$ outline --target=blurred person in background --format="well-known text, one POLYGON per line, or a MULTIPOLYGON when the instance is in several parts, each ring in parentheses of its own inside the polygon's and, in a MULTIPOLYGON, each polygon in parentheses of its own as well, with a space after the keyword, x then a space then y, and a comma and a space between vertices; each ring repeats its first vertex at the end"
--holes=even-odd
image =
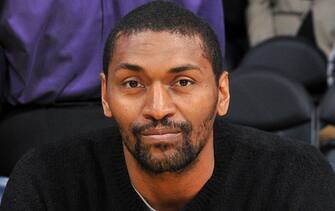
POLYGON ((334 46, 332 51, 329 56, 328 60, 327 75, 328 81, 328 85, 331 86, 334 84, 335 74, 335 44, 334 42, 334 46))
POLYGON ((252 47, 259 43, 275 36, 284 35, 300 36, 305 38, 317 46, 327 55, 329 55, 334 44, 335 40, 335 0, 249 0, 249 5, 247 9, 247 21, 249 40, 252 47))
MULTIPOLYGON (((104 44, 110 30, 120 18, 139 5, 149 2, 149 0, 129 0, 125 1, 103 0, 99 1, 83 0, 46 0, 0 0, 0 102, 1 106, 0 133, 0 175, 8 175, 18 159, 29 149, 35 146, 54 141, 86 131, 107 127, 114 124, 111 120, 107 120, 103 115, 100 100, 100 85, 99 74, 102 69, 102 53, 104 44)), ((189 9, 205 19, 213 27, 217 34, 221 34, 220 42, 223 49, 224 31, 222 1, 218 0, 207 1, 203 0, 172 0, 178 4, 189 9)))
POLYGON ((235 0, 231 1, 227 0, 223 1, 224 11, 225 28, 226 36, 226 41, 225 64, 228 69, 233 71, 239 64, 244 55, 247 51, 249 47, 247 32, 246 21, 246 15, 245 11, 247 7, 247 0, 235 0))
MULTIPOLYGON (((327 76, 327 81, 330 88, 335 86, 334 82, 335 76, 335 44, 334 47, 328 59, 327 76)), ((320 141, 324 143, 327 141, 334 141, 335 139, 335 125, 329 124, 328 123, 320 132, 320 141)), ((333 115, 335 115, 334 113, 333 115)))

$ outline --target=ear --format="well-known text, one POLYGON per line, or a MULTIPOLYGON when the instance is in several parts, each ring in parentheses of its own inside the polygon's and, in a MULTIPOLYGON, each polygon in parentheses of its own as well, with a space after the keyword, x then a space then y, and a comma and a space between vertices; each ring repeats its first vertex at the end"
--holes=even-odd
POLYGON ((228 72, 226 71, 224 71, 220 77, 218 87, 219 91, 218 94, 219 94, 218 98, 217 113, 219 116, 223 116, 227 113, 229 105, 230 98, 229 87, 229 81, 228 72))
POLYGON ((105 74, 102 72, 101 74, 100 72, 101 88, 101 99, 104 112, 104 115, 109 118, 113 117, 112 116, 112 113, 110 107, 108 103, 107 84, 107 82, 105 74))

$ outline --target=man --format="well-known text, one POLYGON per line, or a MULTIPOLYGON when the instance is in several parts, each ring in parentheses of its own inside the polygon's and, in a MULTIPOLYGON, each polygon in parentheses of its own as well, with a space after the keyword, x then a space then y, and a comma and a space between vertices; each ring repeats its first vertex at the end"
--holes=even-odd
MULTIPOLYGON (((103 116, 100 100, 100 85, 99 74, 102 69, 102 54, 105 42, 112 27, 127 13, 137 7, 153 0, 100 0, 96 1, 88 0, 24 0, 0 0, 0 176, 8 176, 18 159, 31 148, 50 142, 58 141, 77 133, 110 126, 111 122, 103 116)), ((187 8, 207 20, 218 34, 224 34, 223 13, 221 0, 208 1, 204 0, 170 0, 183 7, 187 8)), ((224 36, 220 43, 224 44, 224 36)))
POLYGON ((157 1, 142 6, 127 15, 112 31, 106 45, 104 55, 104 71, 101 75, 102 102, 105 115, 116 120, 119 127, 119 133, 112 128, 101 130, 75 138, 66 144, 47 146, 30 152, 18 163, 12 174, 3 198, 2 210, 258 210, 333 210, 335 206, 335 179, 330 167, 313 147, 282 139, 274 135, 247 128, 236 126, 214 120, 217 115, 223 116, 227 111, 229 102, 228 77, 227 72, 222 72, 222 62, 219 44, 214 33, 207 24, 192 13, 171 3, 157 1))

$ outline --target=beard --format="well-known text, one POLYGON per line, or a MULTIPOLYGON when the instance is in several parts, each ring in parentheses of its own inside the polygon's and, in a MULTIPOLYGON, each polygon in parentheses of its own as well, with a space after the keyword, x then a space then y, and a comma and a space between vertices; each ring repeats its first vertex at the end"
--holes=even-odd
POLYGON ((132 131, 136 138, 135 146, 133 152, 131 152, 142 168, 151 173, 157 174, 165 172, 176 172, 180 171, 190 165, 196 158, 200 151, 201 146, 196 147, 191 145, 191 139, 192 125, 188 122, 175 122, 164 119, 159 121, 154 121, 146 125, 141 126, 137 125, 133 126, 132 131), (176 144, 164 143, 160 143, 153 145, 144 144, 141 140, 140 136, 141 132, 147 129, 158 127, 156 126, 163 127, 174 128, 180 130, 182 135, 182 139, 176 144), (163 154, 162 158, 158 158, 154 156, 151 152, 152 146, 159 150, 163 154), (168 150, 172 151, 172 153, 163 153, 168 150))
POLYGON ((196 163, 198 156, 206 144, 213 129, 217 100, 214 103, 210 113, 200 124, 200 125, 195 132, 190 121, 175 122, 166 118, 159 120, 152 119, 150 123, 146 124, 131 124, 130 131, 127 135, 126 130, 120 127, 120 131, 122 135, 123 142, 127 149, 132 155, 138 163, 141 168, 150 174, 159 174, 167 172, 174 173, 180 173, 189 168, 196 163), (176 142, 170 143, 165 143, 167 142, 150 144, 144 143, 141 139, 141 133, 148 129, 153 129, 157 127, 162 128, 172 128, 182 132, 182 138, 176 142), (160 156, 155 156, 152 149, 159 150, 160 156), (193 134, 193 140, 191 139, 193 134))
POLYGON ((151 174, 159 174, 167 172, 174 173, 180 173, 189 167, 196 163, 198 155, 206 144, 210 133, 212 129, 212 125, 214 120, 215 115, 211 115, 199 125, 202 125, 194 135, 195 139, 192 143, 192 139, 193 128, 191 123, 187 121, 179 122, 170 121, 169 119, 156 120, 144 125, 135 124, 131 126, 132 137, 125 135, 124 130, 121 130, 124 144, 129 152, 130 152, 142 169, 151 174), (156 127, 173 128, 181 131, 182 137, 180 141, 169 143, 161 143, 147 144, 142 141, 140 134, 144 131, 156 127), (160 151, 161 156, 157 157, 152 152, 153 148, 160 151), (135 142, 135 145, 130 144, 135 142), (165 152, 169 151, 169 153, 165 152))

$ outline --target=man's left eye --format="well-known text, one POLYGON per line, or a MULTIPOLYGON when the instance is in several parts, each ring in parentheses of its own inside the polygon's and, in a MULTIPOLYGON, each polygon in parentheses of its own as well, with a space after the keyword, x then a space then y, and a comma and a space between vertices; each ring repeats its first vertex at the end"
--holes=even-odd
POLYGON ((184 87, 192 85, 194 83, 190 80, 186 79, 180 79, 182 80, 178 80, 176 84, 177 86, 184 87))

